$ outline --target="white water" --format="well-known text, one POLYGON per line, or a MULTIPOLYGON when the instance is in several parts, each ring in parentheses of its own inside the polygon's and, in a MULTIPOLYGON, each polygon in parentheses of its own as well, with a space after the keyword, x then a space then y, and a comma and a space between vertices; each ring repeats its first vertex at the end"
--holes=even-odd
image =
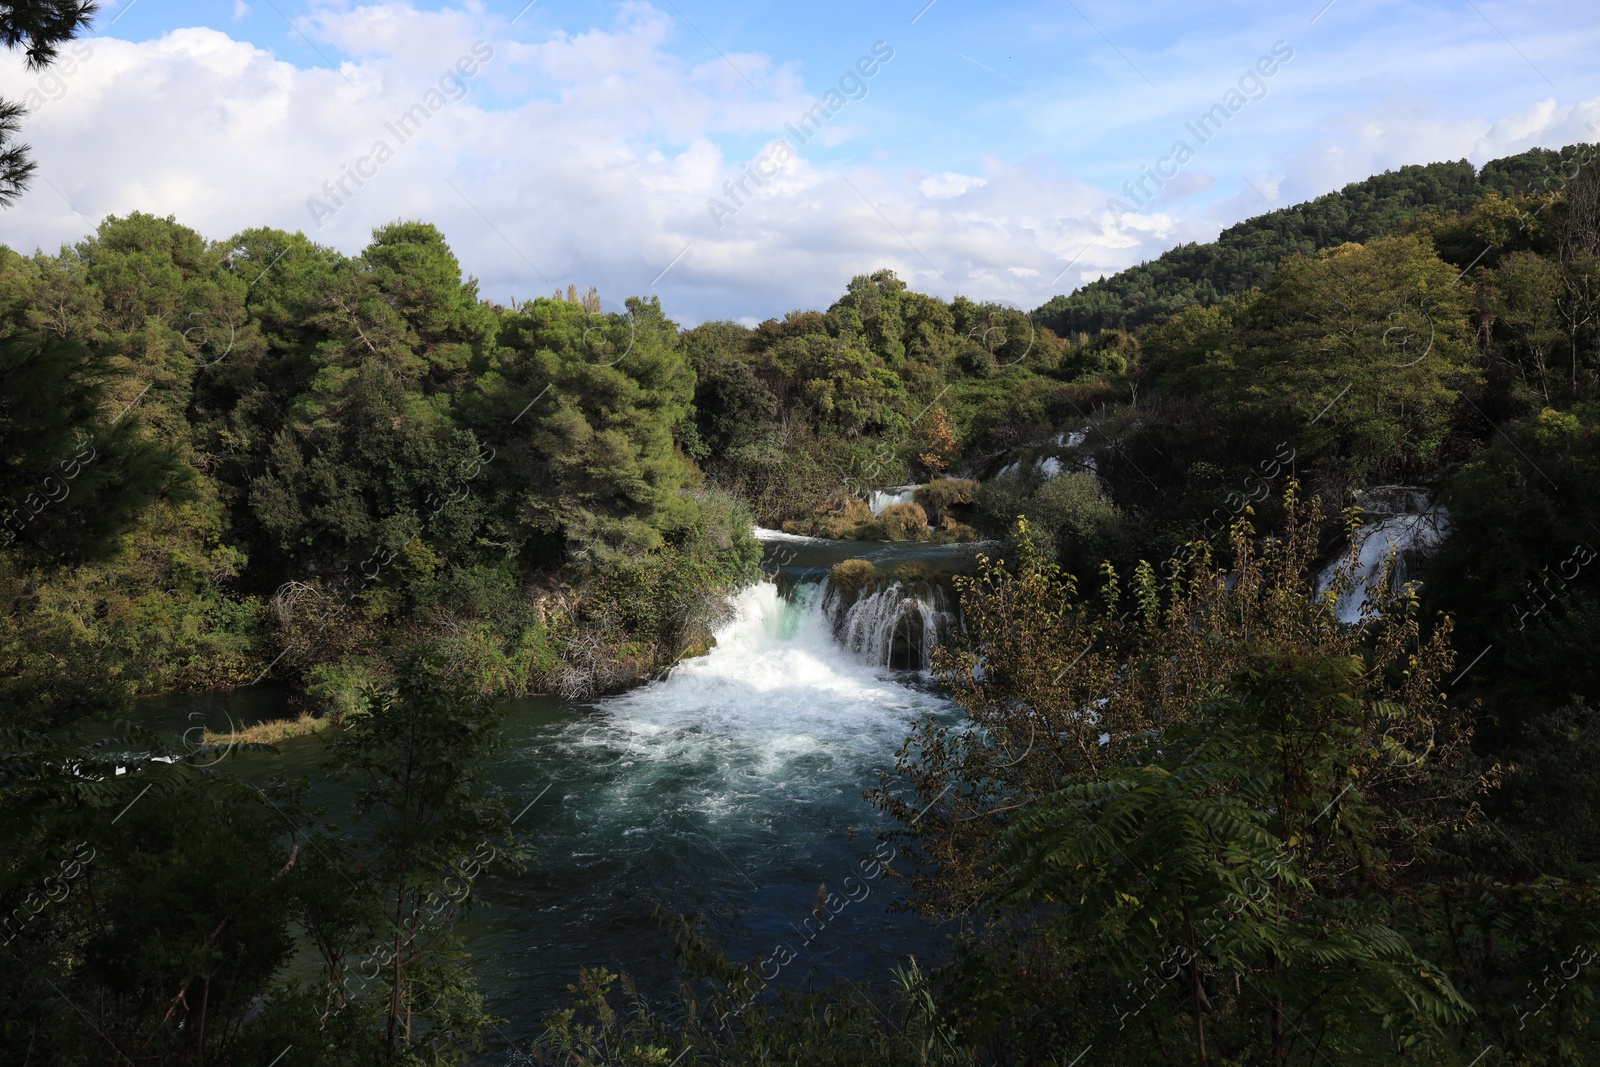
MULTIPOLYGON (((1449 528, 1448 515, 1444 508, 1428 508, 1425 497, 1391 494, 1397 513, 1382 516, 1359 529, 1355 536, 1357 559, 1353 586, 1341 596, 1337 608, 1339 618, 1346 623, 1356 624, 1376 613, 1370 609, 1363 612, 1363 602, 1381 602, 1387 594, 1397 593, 1411 582, 1416 558, 1430 551, 1442 541, 1449 528), (1383 581, 1384 560, 1391 554, 1395 555, 1395 565, 1386 591, 1383 581)), ((1319 588, 1327 588, 1342 561, 1342 557, 1327 566, 1319 579, 1319 588)))
POLYGON ((867 495, 867 502, 872 515, 876 517, 886 508, 893 505, 913 502, 916 485, 908 485, 888 488, 884 490, 873 491, 867 495))
MULTIPOLYGON (((800 953, 776 982, 785 987, 881 974, 883 961, 926 956, 932 940, 925 925, 892 909, 904 880, 883 877, 809 943, 799 927, 811 916, 819 883, 838 893, 846 876, 860 877, 886 822, 861 796, 894 766, 895 749, 930 715, 954 722, 953 707, 904 672, 887 671, 841 646, 820 583, 802 584, 786 599, 772 583, 744 589, 709 655, 681 662, 664 680, 619 696, 581 705, 540 699, 517 702, 507 715, 508 752, 490 768, 495 784, 516 805, 516 830, 530 840, 534 853, 525 872, 492 866, 472 889, 481 906, 462 926, 492 1009, 511 1020, 501 1032, 519 1043, 542 1031, 544 1019, 572 1002, 567 990, 582 964, 627 971, 648 995, 666 1000, 676 983, 670 937, 651 913, 704 917, 735 960, 767 954, 781 941, 800 953)), ((296 772, 318 777, 315 748, 284 749, 296 772)), ((265 717, 240 702, 235 719, 265 717)), ((882 551, 923 551, 926 545, 893 545, 882 551)), ((193 725, 177 714, 178 731, 193 725)))
POLYGON ((913 587, 897 581, 861 597, 847 607, 836 593, 830 590, 823 600, 824 611, 833 619, 834 627, 851 652, 878 667, 910 666, 927 671, 935 646, 946 638, 957 621, 942 587, 918 583, 913 587))
POLYGON ((842 647, 823 603, 822 583, 799 584, 787 598, 771 582, 752 586, 736 596, 735 613, 707 655, 678 663, 665 680, 553 716, 534 706, 500 773, 517 796, 536 800, 518 826, 537 842, 529 874, 494 881, 472 942, 502 1010, 524 1034, 570 998, 564 992, 581 962, 625 969, 644 987, 665 995, 673 979, 669 938, 651 916, 657 905, 670 914, 705 916, 736 959, 770 951, 781 940, 804 952, 781 980, 799 983, 810 971, 859 978, 865 963, 925 951, 922 929, 890 911, 899 889, 885 878, 809 944, 798 928, 813 906, 819 883, 838 888, 845 876, 858 875, 883 819, 861 796, 894 766, 894 752, 927 716, 953 719, 950 703, 919 688, 911 675, 883 670, 842 647))
MULTIPOLYGON (((603 702, 604 720, 567 740, 590 767, 617 765, 638 768, 613 784, 626 792, 659 790, 658 775, 675 776, 694 766, 698 797, 678 799, 707 817, 734 810, 756 790, 775 788, 795 799, 862 788, 871 769, 884 763, 920 718, 948 707, 944 700, 910 687, 879 665, 885 638, 862 641, 865 656, 854 656, 840 645, 819 584, 801 585, 787 601, 772 583, 760 583, 738 594, 734 618, 716 634, 716 644, 708 655, 682 662, 662 681, 603 702)), ((855 605, 865 619, 870 597, 855 605)))
POLYGON ((752 530, 752 535, 757 541, 766 542, 786 542, 820 544, 832 543, 828 539, 791 533, 755 526, 752 530))
MULTIPOLYGON (((1094 454, 1084 447, 1088 434, 1087 429, 1069 432, 1063 431, 1051 438, 1045 447, 1060 450, 1071 450, 1068 456, 1035 454, 1032 463, 1033 470, 1045 480, 1053 479, 1066 469, 1081 469, 1099 478, 1094 454)), ((1023 454, 1001 468, 996 474, 996 478, 1021 470, 1026 455, 1035 453, 1037 449, 1024 449, 1023 454)))

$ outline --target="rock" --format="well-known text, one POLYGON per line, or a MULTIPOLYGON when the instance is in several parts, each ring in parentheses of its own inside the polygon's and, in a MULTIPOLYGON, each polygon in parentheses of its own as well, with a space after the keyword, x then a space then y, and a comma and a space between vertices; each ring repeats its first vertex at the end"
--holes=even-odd
POLYGON ((862 593, 875 588, 877 583, 876 568, 872 562, 864 559, 851 559, 836 564, 831 568, 830 577, 833 588, 846 606, 854 603, 862 593))

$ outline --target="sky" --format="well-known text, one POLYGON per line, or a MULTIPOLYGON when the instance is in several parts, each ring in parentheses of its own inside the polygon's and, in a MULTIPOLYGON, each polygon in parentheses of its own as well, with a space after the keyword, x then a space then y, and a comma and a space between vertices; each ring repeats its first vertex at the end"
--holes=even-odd
POLYGON ((852 276, 887 267, 920 291, 1031 307, 1187 241, 1210 241, 1227 225, 1405 164, 1467 159, 1476 164, 1533 147, 1600 141, 1600 22, 1591 0, 1313 0, 1307 3, 904 0, 779 4, 694 0, 471 0, 467 3, 123 0, 103 5, 89 33, 46 72, 27 72, 19 55, 0 57, 0 96, 30 105, 22 132, 40 166, 32 189, 0 215, 0 242, 26 253, 79 241, 106 217, 140 211, 172 217, 217 241, 258 225, 283 228, 354 255, 378 225, 401 217, 436 223, 485 297, 504 303, 592 284, 611 307, 630 296, 658 295, 668 315, 685 326, 716 318, 754 322, 834 301, 852 276))

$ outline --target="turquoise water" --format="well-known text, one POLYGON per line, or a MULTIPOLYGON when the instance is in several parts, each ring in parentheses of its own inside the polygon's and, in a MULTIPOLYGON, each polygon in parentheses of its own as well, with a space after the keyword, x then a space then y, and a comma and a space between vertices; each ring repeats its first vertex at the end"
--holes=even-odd
MULTIPOLYGON (((735 614, 708 655, 680 664, 663 680, 624 695, 584 704, 540 699, 512 703, 504 725, 510 745, 491 775, 520 816, 515 826, 537 853, 523 873, 489 867, 472 886, 477 906, 462 926, 491 1010, 505 1017, 500 1046, 524 1043, 564 1003, 580 963, 629 972, 645 990, 663 990, 670 976, 669 934, 650 918, 657 905, 672 913, 704 917, 735 958, 766 956, 781 944, 795 953, 777 984, 880 979, 909 953, 927 958, 932 940, 924 922, 889 910, 898 884, 891 878, 862 882, 861 865, 873 855, 880 819, 861 797, 919 721, 951 713, 947 702, 913 677, 877 669, 841 648, 819 604, 820 588, 802 586, 785 599, 767 582, 739 594, 735 614), (843 898, 852 875, 851 902, 809 940, 805 925, 821 885, 843 898)), ((170 731, 281 715, 282 691, 248 690, 148 703, 145 720, 170 731)), ((313 738, 285 742, 280 756, 243 758, 235 766, 250 775, 278 772, 320 778, 321 742, 313 738)))

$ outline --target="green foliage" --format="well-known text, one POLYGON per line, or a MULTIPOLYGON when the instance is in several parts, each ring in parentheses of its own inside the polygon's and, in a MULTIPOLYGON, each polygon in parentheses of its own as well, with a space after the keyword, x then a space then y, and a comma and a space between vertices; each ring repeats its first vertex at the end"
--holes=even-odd
POLYGON ((1111 501, 1093 475, 1070 470, 1047 479, 1033 469, 1015 471, 987 482, 977 496, 975 514, 980 529, 992 536, 1004 536, 1015 528, 1017 517, 1023 517, 1037 550, 1072 574, 1088 577, 1107 558, 1122 558, 1129 546, 1128 521, 1111 501))
MULTIPOLYGON (((88 26, 98 6, 92 0, 25 0, 7 6, 0 18, 0 42, 9 51, 24 50, 26 70, 36 71, 50 64, 57 58, 60 45, 73 39, 88 26)), ((22 116, 28 111, 29 103, 0 100, 0 207, 10 206, 29 185, 36 166, 29 155, 29 145, 15 143, 15 135, 20 129, 22 116)))
POLYGON ((1392 926, 1387 904, 1346 871, 1380 872, 1390 859, 1378 832, 1384 821, 1381 802, 1363 791, 1361 768, 1371 764, 1373 728, 1394 714, 1367 702, 1361 660, 1261 649, 1189 722, 1151 736, 1146 747, 1099 773, 1074 775, 1067 786, 1019 814, 1002 833, 995 860, 1013 871, 997 885, 996 903, 1008 911, 1040 903, 1066 906, 1050 921, 1060 939, 1105 946, 1104 964, 1131 988, 1160 960, 1153 1002, 1129 1001, 1126 1013, 1190 1014, 1198 1059, 1289 1061, 1315 1056, 1289 1030, 1316 1032, 1321 1053, 1371 1061, 1400 1048, 1442 1042, 1472 1011, 1440 967, 1426 962, 1392 926))
POLYGON ((1156 387, 1189 403, 1226 403, 1226 425, 1258 456, 1269 455, 1277 441, 1295 440, 1298 453, 1337 465, 1358 481, 1402 479, 1440 463, 1459 390, 1476 376, 1470 345, 1466 294, 1454 282, 1456 272, 1439 260, 1425 241, 1408 237, 1340 247, 1317 257, 1288 261, 1265 291, 1217 309, 1187 313, 1165 326, 1151 346, 1165 374, 1156 387))
MULTIPOLYGON (((1385 174, 1058 298, 1036 313, 912 292, 888 270, 855 277, 827 310, 680 331, 652 298, 608 313, 593 290, 504 308, 484 300, 434 226, 397 220, 354 257, 271 228, 212 243, 167 217, 113 217, 61 255, 0 253, 0 431, 9 532, 0 554, 0 693, 11 727, 50 728, 157 691, 239 684, 271 671, 346 724, 338 759, 359 780, 370 834, 288 833, 262 798, 130 734, 113 749, 17 731, 3 755, 8 905, 25 904, 73 835, 108 845, 78 888, 23 930, 1 1020, 10 1046, 37 1062, 109 1059, 69 1007, 76 1000, 135 1058, 267 1064, 290 1043, 329 1063, 462 1062, 489 1020, 454 937, 450 873, 499 832, 480 766, 495 744, 489 697, 545 691, 581 698, 639 683, 706 644, 761 558, 750 522, 827 536, 941 540, 1012 535, 1004 556, 961 586, 964 639, 938 665, 970 721, 921 731, 902 755, 919 803, 879 796, 920 849, 919 903, 969 921, 950 967, 901 971, 893 1004, 844 993, 747 999, 748 973, 686 935, 684 1002, 665 1016, 604 972, 587 972, 542 1047, 568 1063, 1070 1063, 1089 1044, 1115 1062, 1219 1062, 1473 1062, 1487 1041, 1528 1062, 1576 1062, 1592 1052, 1588 971, 1529 1002, 1523 988, 1572 956, 1593 913, 1597 605, 1586 555, 1600 528, 1594 431, 1600 394, 1600 172, 1571 149, 1385 174), (1437 481, 1452 528, 1417 597, 1398 593, 1358 628, 1332 615, 1351 564, 1314 588, 1339 525, 1276 490, 1299 475, 1332 500, 1379 480, 1437 481), (944 468, 981 474, 1018 464, 1003 478, 936 481, 874 521, 861 497, 944 468), (1221 551, 1188 541, 1219 519, 1236 526, 1221 551), (100 824, 152 786, 111 835, 100 824), (1089 466, 1045 479, 1039 459, 1089 466)), ((864 588, 871 569, 842 565, 837 584, 864 588)))
POLYGON ((913 958, 893 972, 895 990, 891 1002, 881 1005, 851 983, 823 993, 782 991, 771 997, 750 996, 748 990, 758 982, 755 964, 734 964, 708 940, 700 926, 678 921, 675 953, 684 974, 675 1003, 663 1010, 642 998, 628 975, 586 967, 570 990, 574 1003, 549 1019, 531 1050, 537 1061, 567 1067, 729 1067, 758 1064, 774 1067, 850 1067, 866 1063, 903 1067, 968 1067, 980 1061, 938 1007, 930 981, 913 958))
POLYGON ((209 770, 223 752, 201 747, 166 763, 157 740, 131 728, 98 743, 7 729, 0 741, 0 823, 7 863, 0 875, 0 904, 8 918, 5 942, 14 963, 1 972, 0 1023, 10 1049, 33 1049, 37 1063, 99 1063, 112 1048, 174 1064, 226 1061, 252 1062, 258 1033, 238 1031, 256 996, 292 954, 290 894, 299 849, 285 840, 282 818, 258 792, 209 770))
POLYGON ((601 565, 620 556, 655 550, 662 544, 660 528, 683 510, 678 493, 690 479, 689 467, 674 449, 673 429, 686 417, 693 396, 694 372, 675 345, 676 329, 661 313, 658 302, 629 301, 629 316, 607 316, 564 301, 540 299, 502 323, 500 344, 479 386, 473 419, 488 439, 506 442, 494 476, 506 493, 511 515, 508 532, 518 543, 543 538, 560 547, 560 555, 601 565))
MULTIPOLYGON (((331 770, 354 781, 356 815, 376 816, 367 865, 373 884, 373 918, 382 917, 380 940, 390 943, 381 969, 388 1002, 384 1015, 384 1043, 391 1058, 433 1031, 448 1034, 474 1019, 480 1027, 486 1017, 448 923, 437 920, 439 910, 455 911, 455 881, 476 864, 477 847, 508 836, 510 815, 503 801, 488 792, 484 761, 505 744, 497 729, 499 712, 479 696, 450 687, 440 662, 413 656, 394 664, 392 690, 370 690, 363 709, 348 718, 346 728, 332 743, 331 770)), ((343 1001, 349 977, 330 959, 329 979, 343 1001)), ((514 862, 523 854, 514 839, 502 848, 514 862)))
POLYGON ((38 564, 101 557, 113 550, 117 539, 158 496, 172 486, 178 475, 173 455, 144 436, 138 416, 125 416, 111 405, 112 354, 51 334, 15 333, 0 341, 0 500, 0 538, 6 555, 38 564))
POLYGON ((1190 308, 1210 306, 1269 284, 1284 261, 1345 244, 1394 235, 1428 212, 1468 211, 1488 193, 1506 194, 1531 190, 1553 152, 1536 148, 1516 157, 1493 161, 1476 174, 1466 161, 1410 166, 1357 182, 1308 202, 1243 221, 1224 231, 1215 243, 1182 245, 1143 265, 1084 286, 1072 294, 1054 297, 1035 312, 1036 319, 1060 335, 1157 324, 1190 308))
POLYGON ((920 486, 914 491, 914 502, 923 508, 932 523, 938 524, 953 507, 960 513, 965 513, 967 505, 971 505, 980 489, 979 483, 973 479, 941 478, 920 486))
MULTIPOLYGON (((1461 851, 1486 830, 1476 805, 1495 777, 1471 756, 1469 719, 1442 696, 1452 659, 1447 622, 1425 637, 1414 595, 1395 596, 1359 627, 1339 623, 1333 605, 1354 574, 1347 558, 1324 589, 1316 583, 1320 517, 1289 490, 1279 533, 1258 539, 1243 521, 1233 528, 1226 569, 1200 544, 1161 571, 1142 562, 1126 580, 1107 564, 1100 596, 1085 598, 1040 549, 1028 521, 1018 522, 1015 565, 986 561, 982 575, 961 583, 966 639, 938 656, 935 667, 967 714, 959 726, 930 723, 901 750, 896 768, 912 792, 879 788, 873 799, 904 821, 896 836, 912 847, 918 904, 935 914, 991 918, 970 932, 955 962, 938 976, 953 1023, 986 1048, 1038 1060, 1093 1044, 1120 1062, 1311 1063, 1330 1053, 1358 1062, 1452 1062, 1491 1022, 1479 1020, 1481 974, 1525 971, 1514 947, 1473 942, 1437 901, 1460 898, 1461 851)), ((1521 881, 1505 892, 1553 893, 1544 881, 1521 881)), ((1576 899, 1595 900, 1592 886, 1571 887, 1576 899)))
POLYGON ((1484 750, 1502 754, 1513 770, 1490 809, 1518 842, 1520 852, 1495 845, 1496 863, 1573 875, 1593 871, 1600 858, 1594 844, 1600 825, 1588 804, 1579 798, 1593 761, 1583 761, 1593 742, 1587 709, 1600 701, 1600 678, 1589 650, 1600 635, 1600 596, 1596 595, 1597 492, 1600 488, 1600 436, 1588 408, 1569 414, 1548 409, 1505 429, 1505 436, 1452 471, 1441 496, 1450 510, 1451 532, 1428 565, 1424 578, 1430 604, 1456 616, 1462 647, 1487 651, 1463 681, 1464 693, 1480 700, 1479 733, 1484 750))
POLYGON ((229 741, 168 753, 150 733, 129 727, 99 742, 7 729, 0 736, 0 835, 8 861, 0 872, 6 951, 27 965, 5 970, 0 1026, 11 1048, 33 1049, 33 1061, 63 1065, 138 1057, 169 1064, 225 1063, 266 1066, 291 1046, 328 1064, 455 1064, 482 1048, 480 1031, 492 1022, 465 966, 453 922, 472 902, 472 884, 487 864, 519 865, 525 852, 507 833, 509 815, 485 787, 484 764, 500 743, 490 706, 443 683, 439 666, 412 658, 392 667, 396 689, 373 693, 333 745, 335 767, 356 779, 355 815, 324 831, 291 787, 246 785, 227 774, 231 752, 272 748, 229 741), (308 985, 306 962, 320 960, 320 981, 308 985))

